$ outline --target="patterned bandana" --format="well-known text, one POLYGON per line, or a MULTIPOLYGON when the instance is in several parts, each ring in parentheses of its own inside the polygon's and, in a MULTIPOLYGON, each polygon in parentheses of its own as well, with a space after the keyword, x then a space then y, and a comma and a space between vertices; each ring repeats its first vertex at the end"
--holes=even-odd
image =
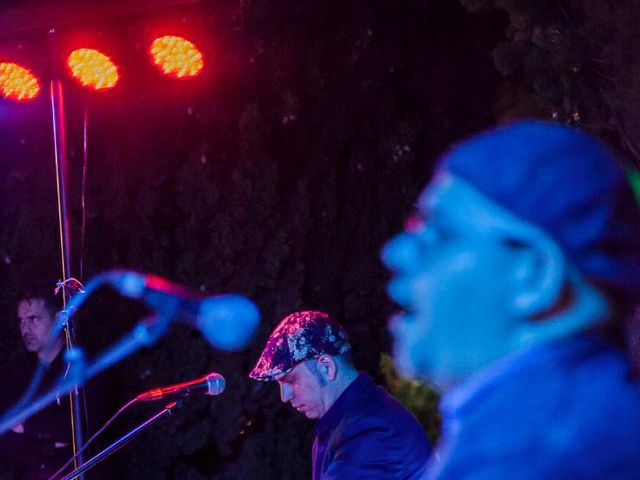
POLYGON ((287 373, 304 360, 315 358, 323 354, 334 356, 349 352, 351 348, 346 332, 342 326, 325 313, 317 311, 300 311, 285 317, 272 333, 256 365, 249 376, 254 379, 264 381, 274 380, 276 376, 287 373))

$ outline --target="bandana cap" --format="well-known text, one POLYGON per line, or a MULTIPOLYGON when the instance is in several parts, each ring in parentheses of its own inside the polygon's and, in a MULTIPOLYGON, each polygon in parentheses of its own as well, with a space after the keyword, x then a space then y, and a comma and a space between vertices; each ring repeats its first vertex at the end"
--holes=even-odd
POLYGON ((272 333, 256 365, 251 372, 249 376, 254 379, 264 381, 274 380, 278 376, 286 373, 303 361, 314 358, 324 354, 334 356, 349 352, 351 348, 346 332, 342 326, 327 314, 319 311, 301 311, 292 314, 284 318, 272 333))
POLYGON ((567 256, 586 278, 608 286, 628 298, 638 299, 640 295, 640 212, 629 183, 613 155, 595 139, 577 130, 556 124, 537 121, 524 121, 505 126, 473 137, 457 145, 441 160, 439 168, 465 180, 483 193, 523 219, 542 228, 560 245, 567 256))

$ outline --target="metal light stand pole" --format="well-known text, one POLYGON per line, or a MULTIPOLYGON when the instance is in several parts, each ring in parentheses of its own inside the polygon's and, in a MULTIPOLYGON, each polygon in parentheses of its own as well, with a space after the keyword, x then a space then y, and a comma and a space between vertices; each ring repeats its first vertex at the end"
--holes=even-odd
MULTIPOLYGON (((49 29, 49 43, 52 65, 52 77, 50 85, 50 95, 55 158, 58 201, 58 208, 63 282, 72 277, 71 263, 71 242, 68 205, 68 178, 69 174, 68 153, 66 139, 66 128, 63 83, 60 75, 59 60, 59 53, 56 28, 49 29)), ((74 452, 82 450, 83 442, 81 398, 81 390, 77 385, 70 394, 72 425, 72 432, 74 440, 74 452)), ((72 348, 75 341, 74 328, 69 318, 65 330, 66 349, 72 348)), ((63 296, 65 307, 69 298, 66 283, 62 283, 63 296)), ((77 460, 76 466, 83 464, 83 455, 79 454, 77 460)))

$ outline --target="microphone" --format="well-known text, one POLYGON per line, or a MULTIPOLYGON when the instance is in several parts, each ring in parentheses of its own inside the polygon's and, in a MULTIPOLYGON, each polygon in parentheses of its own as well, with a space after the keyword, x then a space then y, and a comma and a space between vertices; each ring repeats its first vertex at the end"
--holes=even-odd
POLYGON ((116 270, 105 275, 106 281, 122 295, 143 301, 153 309, 170 316, 176 316, 180 319, 199 328, 207 340, 214 346, 220 349, 230 351, 247 347, 256 332, 260 316, 257 307, 246 297, 235 294, 202 297, 161 277, 123 270, 116 270))
POLYGON ((136 397, 136 401, 148 401, 163 400, 187 397, 195 393, 203 393, 207 395, 215 396, 220 394, 224 391, 226 383, 223 376, 216 372, 212 372, 198 379, 169 386, 156 388, 141 394, 136 397))

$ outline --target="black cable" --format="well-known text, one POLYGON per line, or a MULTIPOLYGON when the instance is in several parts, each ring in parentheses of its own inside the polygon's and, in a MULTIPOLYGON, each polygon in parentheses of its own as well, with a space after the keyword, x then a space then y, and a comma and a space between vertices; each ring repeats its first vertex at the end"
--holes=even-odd
POLYGON ((87 440, 82 448, 77 452, 61 467, 47 480, 54 480, 72 463, 73 463, 76 458, 85 451, 90 444, 123 412, 132 405, 138 401, 137 397, 131 400, 117 411, 102 427, 87 440))

